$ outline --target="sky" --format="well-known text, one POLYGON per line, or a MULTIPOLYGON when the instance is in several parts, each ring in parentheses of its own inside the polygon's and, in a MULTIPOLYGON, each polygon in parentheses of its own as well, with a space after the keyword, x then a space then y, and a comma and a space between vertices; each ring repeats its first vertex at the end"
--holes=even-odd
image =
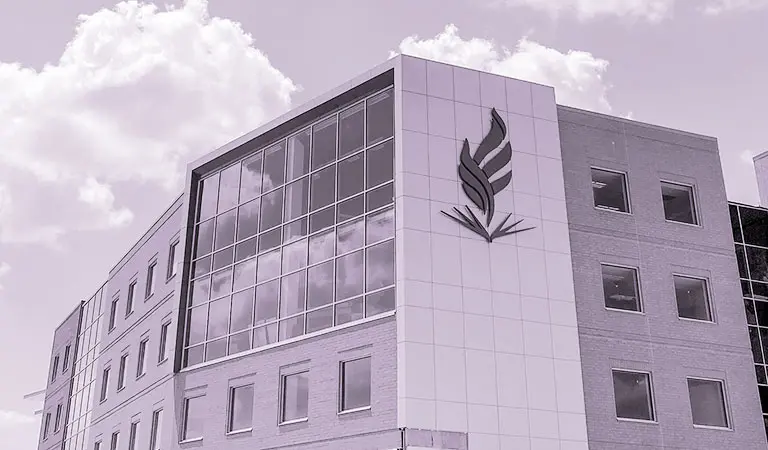
POLYGON ((331 0, 309 1, 184 0, 156 4, 91 0, 61 2, 0 0, 0 366, 13 369, 0 371, 0 449, 35 450, 40 426, 39 403, 22 399, 23 395, 46 387, 53 331, 80 300, 91 296, 106 279, 108 272, 181 191, 185 164, 286 111, 358 75, 398 53, 411 54, 555 86, 558 103, 718 137, 728 199, 750 204, 759 203, 751 156, 768 148, 764 103, 768 96, 768 60, 763 43, 768 42, 768 0, 331 0))

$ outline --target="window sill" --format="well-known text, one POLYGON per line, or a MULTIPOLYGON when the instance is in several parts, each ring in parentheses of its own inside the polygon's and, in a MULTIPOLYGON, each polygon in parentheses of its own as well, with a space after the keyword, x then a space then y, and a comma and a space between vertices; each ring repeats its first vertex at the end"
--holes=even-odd
POLYGON ((174 273, 167 277, 165 282, 168 283, 174 279, 177 275, 177 273, 174 273))
POLYGON ((281 422, 280 421, 279 426, 290 425, 301 423, 308 422, 308 417, 304 417, 306 418, 295 419, 287 421, 281 422))
POLYGON ((158 361, 157 364, 158 366, 162 365, 168 361, 169 359, 168 357, 163 358, 163 359, 158 361))
POLYGON ((606 306, 605 305, 605 309, 608 311, 624 313, 628 313, 637 315, 641 316, 645 316, 645 312, 641 311, 628 310, 624 309, 617 308, 613 308, 606 306))
POLYGON ((707 320, 691 318, 682 317, 678 317, 678 319, 682 321, 698 323, 705 324, 711 324, 715 326, 716 322, 712 320, 707 320))
POLYGON ((664 218, 666 223, 674 224, 678 224, 688 226, 690 227, 703 228, 701 224, 695 223, 691 223, 673 220, 668 219, 664 218))
POLYGON ((626 212, 624 211, 614 209, 606 207, 603 207, 595 205, 596 206, 593 206, 595 210, 602 211, 619 214, 627 216, 631 216, 633 215, 631 211, 626 212))
POLYGON ((145 296, 144 302, 146 302, 151 299, 154 295, 154 292, 150 293, 150 294, 145 296))
POLYGON ((245 434, 249 434, 254 430, 251 428, 245 428, 247 429, 242 429, 238 430, 230 431, 226 433, 226 436, 236 436, 245 434))
POLYGON ((693 424, 694 429, 701 429, 717 431, 732 431, 734 430, 730 427, 711 426, 707 425, 701 425, 693 424))
POLYGON ((346 415, 352 414, 365 411, 369 411, 371 410, 371 406, 369 404, 368 406, 356 408, 351 409, 338 412, 337 415, 341 416, 346 415))
POLYGON ((141 374, 136 377, 136 379, 137 381, 144 377, 146 374, 146 372, 145 372, 141 374))
POLYGON ((125 319, 128 319, 132 314, 133 316, 134 311, 135 310, 131 310, 131 311, 125 314, 125 319))
POLYGON ((202 442, 203 441, 203 437, 199 437, 195 438, 187 439, 179 441, 179 443, 180 445, 198 442, 202 442))
POLYGON ((622 422, 636 423, 654 425, 658 425, 658 421, 654 420, 635 419, 629 418, 625 418, 617 417, 617 421, 622 422))
POLYGON ((116 392, 118 392, 118 393, 124 390, 125 388, 125 386, 121 386, 123 387, 119 387, 116 392))

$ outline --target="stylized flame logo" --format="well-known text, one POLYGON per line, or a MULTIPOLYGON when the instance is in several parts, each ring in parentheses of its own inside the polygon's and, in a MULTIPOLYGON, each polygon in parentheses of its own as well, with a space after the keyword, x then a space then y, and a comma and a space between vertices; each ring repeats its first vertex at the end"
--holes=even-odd
POLYGON ((498 238, 534 228, 514 229, 521 223, 522 219, 508 225, 510 213, 489 234, 489 229, 495 210, 495 195, 507 187, 512 178, 511 170, 491 181, 489 180, 511 161, 512 150, 508 140, 499 152, 484 163, 483 162, 489 154, 500 146, 507 136, 507 127, 494 107, 491 111, 491 126, 489 132, 483 139, 476 150, 474 156, 470 155, 469 142, 465 138, 461 152, 458 173, 461 180, 463 190, 467 196, 485 217, 485 226, 481 222, 469 207, 465 205, 466 215, 454 206, 452 214, 442 211, 441 212, 464 227, 484 237, 489 243, 498 238))

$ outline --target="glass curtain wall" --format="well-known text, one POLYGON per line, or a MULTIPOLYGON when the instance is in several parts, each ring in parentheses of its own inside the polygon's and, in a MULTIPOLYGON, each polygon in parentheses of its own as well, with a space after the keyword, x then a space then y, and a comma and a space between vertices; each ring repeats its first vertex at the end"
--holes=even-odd
POLYGON ((375 94, 299 129, 281 140, 257 149, 240 161, 201 179, 198 189, 194 242, 188 295, 183 366, 190 366, 380 314, 394 309, 394 96, 391 88, 375 94))

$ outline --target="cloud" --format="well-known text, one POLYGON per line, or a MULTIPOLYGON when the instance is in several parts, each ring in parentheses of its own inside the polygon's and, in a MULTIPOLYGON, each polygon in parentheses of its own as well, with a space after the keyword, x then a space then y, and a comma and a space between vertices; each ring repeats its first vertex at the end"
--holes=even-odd
POLYGON ((182 7, 162 10, 151 4, 127 1, 79 18, 79 24, 59 59, 38 71, 15 63, 0 63, 0 181, 0 242, 40 242, 54 245, 60 237, 70 231, 120 227, 132 222, 133 212, 112 193, 114 188, 143 184, 172 194, 180 190, 186 163, 286 111, 299 87, 273 66, 237 22, 209 16, 207 0, 186 0, 182 7))
POLYGON ((39 420, 35 416, 23 414, 15 411, 7 410, 0 410, 0 427, 11 427, 21 425, 36 423, 39 420))
POLYGON ((521 39, 514 50, 499 47, 492 41, 479 38, 463 39, 458 33, 458 28, 452 24, 448 24, 443 31, 432 38, 421 39, 416 35, 405 38, 400 44, 397 52, 490 72, 555 87, 558 103, 591 110, 608 113, 613 110, 606 96, 610 87, 605 82, 603 77, 609 65, 608 61, 595 57, 590 52, 569 50, 566 54, 525 38, 521 39))
POLYGON ((615 16, 646 20, 652 22, 658 22, 668 17, 672 12, 675 0, 501 0, 502 4, 509 6, 525 6, 548 14, 555 18, 565 14, 573 14, 580 20, 588 20, 608 16, 615 16))
POLYGON ((768 0, 713 0, 702 9, 702 13, 709 15, 717 15, 728 12, 743 12, 756 10, 766 8, 768 8, 768 0))
POLYGON ((759 203, 757 181, 754 164, 752 158, 761 152, 750 150, 735 151, 721 148, 720 153, 721 163, 724 177, 726 181, 727 196, 729 200, 747 204, 758 205, 759 203))
MULTIPOLYGON (((2 279, 11 270, 11 266, 8 263, 0 261, 0 279, 2 279)), ((2 284, 0 284, 0 285, 0 290, 4 289, 2 284)))

